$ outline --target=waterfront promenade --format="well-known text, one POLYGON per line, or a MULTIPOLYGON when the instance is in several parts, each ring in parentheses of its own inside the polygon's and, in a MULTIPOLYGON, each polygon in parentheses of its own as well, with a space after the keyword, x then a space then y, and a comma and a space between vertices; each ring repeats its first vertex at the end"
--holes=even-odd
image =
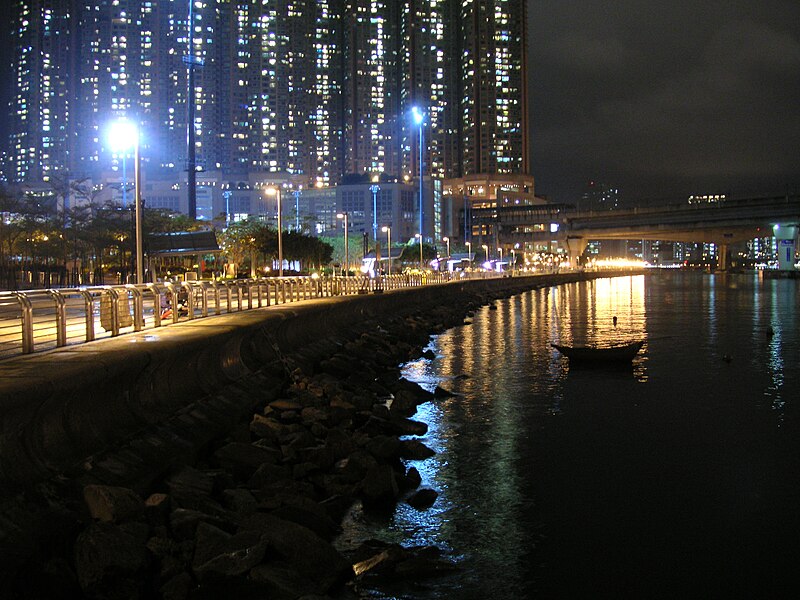
MULTIPOLYGON (((296 369, 310 372, 364 334, 391 344, 395 336, 413 334, 420 344, 431 331, 423 315, 440 314, 437 327, 456 325, 471 306, 540 286, 617 274, 595 272, 457 282, 372 294, 317 299, 189 321, 166 327, 4 360, 0 365, 0 416, 3 426, 0 448, 0 475, 4 521, 0 530, 0 551, 7 572, 27 563, 56 525, 52 504, 44 498, 54 493, 57 506, 89 484, 123 486, 147 497, 155 482, 182 464, 191 465, 214 440, 242 439, 240 432, 269 399, 278 399, 296 369), (400 321, 400 333, 388 334, 380 325, 400 321)), ((401 352, 407 360, 415 349, 410 345, 401 352)), ((347 364, 352 376, 359 375, 352 361, 347 364)))

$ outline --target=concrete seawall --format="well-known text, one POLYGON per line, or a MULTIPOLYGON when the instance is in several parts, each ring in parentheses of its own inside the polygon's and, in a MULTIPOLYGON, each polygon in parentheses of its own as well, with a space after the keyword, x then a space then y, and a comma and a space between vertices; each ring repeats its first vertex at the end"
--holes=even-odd
MULTIPOLYGON (((339 344, 357 324, 386 315, 409 315, 433 306, 458 305, 464 298, 506 296, 538 286, 624 274, 603 272, 476 280, 378 294, 317 300, 190 321, 178 325, 5 361, 0 364, 0 487, 6 497, 54 476, 72 476, 81 472, 85 458, 168 419, 190 405, 287 354, 299 354, 307 360, 319 360, 339 344)), ((252 410, 245 400, 240 408, 244 419, 252 410)))
POLYGON ((397 356, 413 356, 429 334, 458 324, 469 309, 534 288, 581 280, 632 274, 604 272, 477 280, 371 295, 316 300, 190 321, 150 331, 0 362, 0 597, 16 597, 33 582, 59 587, 73 580, 73 558, 79 533, 92 524, 83 495, 90 485, 118 486, 143 499, 164 488, 165 479, 214 457, 222 444, 253 446, 252 420, 271 402, 285 397, 291 371, 299 367, 305 374, 347 365, 340 376, 360 381, 358 357, 346 361, 343 356, 362 335, 379 339, 385 326, 387 347, 407 345, 397 356), (48 584, 40 578, 45 561, 62 574, 48 584))

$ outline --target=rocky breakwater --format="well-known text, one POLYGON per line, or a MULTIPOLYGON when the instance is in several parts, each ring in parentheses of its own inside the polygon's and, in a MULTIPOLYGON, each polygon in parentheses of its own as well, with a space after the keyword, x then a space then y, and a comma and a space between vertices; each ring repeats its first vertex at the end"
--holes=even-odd
MULTIPOLYGON (((433 548, 402 548, 368 539, 353 555, 344 556, 333 545, 345 513, 357 502, 372 510, 391 510, 398 501, 405 501, 423 511, 437 498, 433 490, 419 490, 420 477, 412 462, 432 455, 432 451, 412 436, 426 433, 426 425, 411 418, 420 402, 435 401, 437 395, 401 378, 398 365, 421 354, 430 334, 459 324, 472 308, 512 291, 484 292, 464 296, 458 308, 442 306, 414 314, 364 321, 322 359, 311 359, 307 354, 283 355, 215 395, 220 420, 224 420, 224 401, 245 394, 256 399, 258 408, 249 422, 225 427, 225 434, 200 448, 189 449, 158 478, 139 478, 127 485, 111 485, 113 466, 135 451, 142 457, 147 452, 138 439, 92 457, 82 478, 49 484, 37 501, 49 503, 54 535, 49 544, 41 546, 3 587, 7 597, 69 598, 273 598, 357 598, 359 582, 367 577, 420 578, 451 571, 454 567, 433 548)), ((213 413, 201 419, 213 431, 213 413)))

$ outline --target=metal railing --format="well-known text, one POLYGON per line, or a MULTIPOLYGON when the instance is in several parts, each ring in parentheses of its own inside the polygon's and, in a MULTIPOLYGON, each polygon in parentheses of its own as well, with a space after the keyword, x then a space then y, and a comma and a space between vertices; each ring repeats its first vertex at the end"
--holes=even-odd
MULTIPOLYGON (((376 278, 360 277, 299 277, 152 283, 137 285, 120 285, 0 292, 0 360, 21 354, 26 354, 161 327, 182 321, 318 298, 368 293, 433 284, 440 284, 466 275, 435 272, 431 273, 384 276, 376 278)), ((483 278, 501 275, 476 271, 465 276, 483 278)))

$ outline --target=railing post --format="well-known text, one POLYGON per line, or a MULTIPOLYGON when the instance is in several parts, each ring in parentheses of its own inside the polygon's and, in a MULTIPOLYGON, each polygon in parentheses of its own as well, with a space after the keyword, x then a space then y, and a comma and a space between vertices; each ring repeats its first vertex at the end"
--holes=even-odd
POLYGON ((172 322, 177 323, 179 319, 178 300, 178 293, 173 282, 165 283, 170 295, 170 304, 172 311, 172 322))
POLYGON ((161 294, 156 283, 148 283, 147 286, 153 296, 153 315, 154 327, 161 327, 161 294))
POLYGON ((93 297, 90 291, 86 290, 78 290, 84 300, 85 322, 85 341, 88 342, 94 341, 95 337, 94 320, 94 315, 93 311, 94 307, 93 297))
POLYGON ((242 305, 243 301, 242 284, 238 281, 236 285, 237 303, 237 311, 241 311, 243 310, 242 305))
POLYGON ((194 310, 195 305, 194 300, 194 295, 192 287, 189 282, 183 282, 181 285, 183 289, 185 289, 187 297, 187 318, 190 320, 195 319, 194 310))
POLYGON ((65 299, 61 293, 55 290, 49 289, 45 292, 53 299, 56 318, 56 329, 57 347, 61 347, 66 345, 66 324, 65 303, 65 299))
POLYGON ((220 306, 221 302, 219 286, 219 282, 215 281, 212 284, 214 290, 215 302, 215 315, 221 315, 221 308, 220 306))
POLYGON ((199 287, 201 294, 201 317, 208 317, 208 285, 204 282, 199 283, 199 287))
POLYGON ((143 327, 143 298, 141 289, 140 289, 134 285, 126 285, 126 294, 128 290, 132 293, 134 301, 133 320, 134 331, 141 331, 143 327))
MULTIPOLYGON (((120 327, 119 314, 119 292, 114 288, 108 288, 107 292, 110 299, 110 310, 109 314, 110 318, 110 329, 112 337, 118 336, 120 327)), ((101 311, 102 313, 102 306, 101 311)))
POLYGON ((228 314, 233 312, 232 304, 233 302, 233 292, 232 294, 234 283, 232 282, 225 282, 226 300, 226 305, 228 314))
POLYGON ((12 293, 17 300, 20 306, 21 326, 22 350, 24 354, 32 353, 34 348, 33 331, 33 315, 32 304, 30 300, 24 292, 13 291, 12 293))

